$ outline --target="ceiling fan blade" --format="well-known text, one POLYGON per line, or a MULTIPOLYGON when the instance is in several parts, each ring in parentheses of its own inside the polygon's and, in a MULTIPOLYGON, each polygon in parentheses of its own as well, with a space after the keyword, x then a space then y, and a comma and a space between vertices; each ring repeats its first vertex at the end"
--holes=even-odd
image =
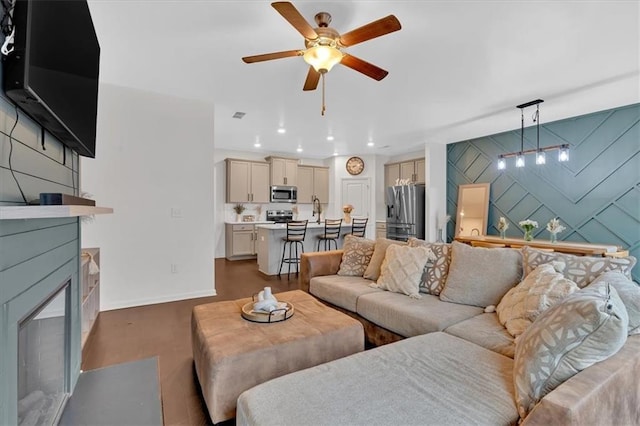
POLYGON ((340 63, 354 70, 364 74, 373 79, 380 81, 388 75, 388 71, 387 71, 376 66, 363 60, 345 53, 340 63))
POLYGON ((313 28, 299 12, 291 2, 275 2, 270 5, 277 11, 304 37, 310 40, 314 40, 319 37, 313 28))
POLYGON ((251 63, 271 60, 302 55, 302 51, 298 50, 290 50, 288 51, 275 52, 271 53, 244 57, 241 59, 246 63, 251 63))
POLYGON ((340 44, 346 47, 352 46, 359 43, 397 31, 401 29, 401 25, 397 18, 393 15, 387 16, 346 33, 340 36, 340 44))
POLYGON ((311 65, 308 72, 307 77, 304 84, 303 91, 311 91, 316 89, 320 78, 321 74, 315 70, 311 65))

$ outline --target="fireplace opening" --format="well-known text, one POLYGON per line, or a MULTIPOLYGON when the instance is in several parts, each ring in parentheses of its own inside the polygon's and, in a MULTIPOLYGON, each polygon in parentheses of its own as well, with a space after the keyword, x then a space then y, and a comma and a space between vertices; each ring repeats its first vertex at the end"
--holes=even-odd
POLYGON ((18 425, 44 425, 57 424, 70 391, 69 375, 70 341, 71 281, 70 278, 19 322, 18 335, 18 425))

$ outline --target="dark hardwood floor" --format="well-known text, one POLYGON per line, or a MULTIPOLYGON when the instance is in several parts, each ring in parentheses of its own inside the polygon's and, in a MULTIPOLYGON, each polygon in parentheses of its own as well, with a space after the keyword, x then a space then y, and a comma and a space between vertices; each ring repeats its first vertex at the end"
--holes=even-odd
POLYGON ((230 262, 225 259, 215 259, 215 283, 217 296, 101 312, 83 351, 82 370, 88 370, 155 356, 159 357, 159 372, 165 425, 203 425, 211 423, 199 389, 193 366, 190 332, 190 319, 192 307, 203 303, 249 297, 268 285, 272 287, 274 293, 298 288, 297 276, 292 275, 290 281, 285 274, 282 278, 264 276, 259 272, 255 260, 230 262))

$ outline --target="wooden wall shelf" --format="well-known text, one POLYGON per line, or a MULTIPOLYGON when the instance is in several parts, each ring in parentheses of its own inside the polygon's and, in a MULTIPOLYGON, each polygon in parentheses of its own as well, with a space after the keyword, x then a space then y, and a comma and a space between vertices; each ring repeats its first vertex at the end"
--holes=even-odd
POLYGON ((50 205, 44 206, 34 205, 32 206, 0 206, 0 220, 17 219, 31 219, 54 218, 84 216, 99 214, 112 214, 114 209, 106 207, 100 207, 80 205, 50 205))
POLYGON ((504 245, 506 247, 519 248, 526 245, 534 248, 547 249, 551 249, 557 252, 581 255, 598 256, 610 256, 615 254, 621 252, 620 248, 614 245, 596 244, 562 241, 553 244, 550 241, 540 240, 525 241, 524 239, 508 238, 503 239, 498 236, 488 236, 459 236, 454 239, 458 241, 469 244, 476 242, 504 245))

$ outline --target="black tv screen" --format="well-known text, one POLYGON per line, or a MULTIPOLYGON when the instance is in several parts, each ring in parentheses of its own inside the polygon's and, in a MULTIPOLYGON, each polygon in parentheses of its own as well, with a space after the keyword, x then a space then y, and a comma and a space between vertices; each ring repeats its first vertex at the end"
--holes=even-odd
POLYGON ((86 0, 17 0, 14 8, 13 19, 15 30, 14 51, 6 57, 3 70, 5 93, 24 111, 63 143, 83 156, 95 157, 96 126, 100 48, 88 5, 86 0))

